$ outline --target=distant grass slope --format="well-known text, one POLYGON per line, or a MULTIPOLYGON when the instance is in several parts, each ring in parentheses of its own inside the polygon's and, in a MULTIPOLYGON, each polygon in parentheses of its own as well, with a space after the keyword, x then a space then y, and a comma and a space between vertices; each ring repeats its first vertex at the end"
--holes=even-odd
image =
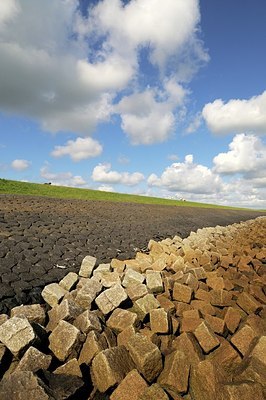
POLYGON ((75 199, 88 200, 103 201, 126 202, 146 204, 168 205, 175 206, 185 206, 207 208, 232 209, 237 209, 234 207, 229 207, 217 205, 185 201, 181 201, 152 197, 108 192, 106 192, 88 189, 84 189, 67 187, 48 185, 24 182, 0 179, 0 194, 30 195, 33 196, 42 196, 66 199, 75 199))

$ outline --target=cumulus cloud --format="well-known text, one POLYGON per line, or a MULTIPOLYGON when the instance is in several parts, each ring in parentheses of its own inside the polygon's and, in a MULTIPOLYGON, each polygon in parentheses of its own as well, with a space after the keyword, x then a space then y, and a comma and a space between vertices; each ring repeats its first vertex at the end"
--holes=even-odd
POLYGON ((213 159, 214 169, 217 173, 230 175, 240 173, 244 175, 247 179, 253 177, 253 178, 258 177, 262 172, 265 176, 266 164, 266 148, 261 139, 253 135, 241 134, 237 134, 229 145, 229 151, 225 153, 220 153, 213 159))
POLYGON ((185 162, 181 163, 174 163, 165 169, 159 178, 155 173, 149 176, 147 181, 149 185, 164 188, 171 192, 198 193, 198 194, 203 193, 203 194, 210 193, 217 193, 222 187, 222 182, 218 175, 216 174, 210 169, 205 166, 199 164, 195 164, 193 160, 193 155, 187 155, 185 158, 185 162))
POLYGON ((58 158, 67 155, 69 155, 73 161, 79 161, 90 158, 98 156, 102 153, 102 147, 99 142, 89 137, 85 138, 78 138, 75 140, 70 140, 63 146, 56 146, 54 150, 52 151, 51 156, 58 158))
POLYGON ((113 192, 115 191, 113 187, 110 185, 102 185, 98 187, 97 190, 107 192, 113 192))
POLYGON ((189 134, 195 132, 200 126, 202 122, 202 117, 201 113, 197 113, 196 115, 190 123, 185 132, 189 134))
POLYGON ((232 99, 225 103, 220 99, 215 100, 214 102, 206 104, 203 109, 202 114, 206 122, 209 129, 216 134, 239 133, 244 132, 249 133, 262 134, 266 134, 266 90, 261 95, 255 96, 249 99, 232 99))
POLYGON ((31 162, 27 160, 21 159, 16 159, 12 161, 11 166, 14 170, 19 171, 23 171, 29 168, 31 164, 31 162))
POLYGON ((162 71, 158 75, 158 84, 168 93, 168 108, 165 116, 161 119, 164 108, 163 101, 154 100, 156 111, 147 113, 143 118, 133 112, 122 116, 122 125, 134 143, 142 143, 140 131, 146 130, 147 126, 159 124, 160 128, 154 131, 154 140, 150 138, 151 132, 143 143, 150 143, 167 139, 175 121, 174 114, 175 107, 179 107, 183 92, 182 86, 175 83, 189 80, 202 62, 206 62, 208 57, 197 34, 200 18, 198 0, 131 0, 126 3, 121 0, 103 0, 91 5, 86 16, 80 14, 78 0, 57 1, 27 0, 6 0, 0 2, 0 51, 1 59, 0 82, 0 108, 2 112, 27 116, 39 122, 44 130, 55 132, 62 131, 73 132, 88 136, 93 132, 98 124, 109 120, 113 112, 114 101, 119 93, 126 89, 128 93, 139 84, 141 73, 141 51, 145 49, 148 59, 153 66, 162 71), (175 65, 174 78, 170 76, 168 65, 175 65), (175 102, 175 106, 169 106, 169 97, 175 102), (136 122, 136 131, 132 130, 136 122))
POLYGON ((62 186, 75 187, 80 187, 84 186, 87 182, 82 178, 83 177, 78 175, 74 175, 70 172, 54 173, 50 171, 49 166, 50 165, 45 165, 41 168, 40 172, 40 176, 54 185, 62 186))
POLYGON ((107 163, 105 164, 100 164, 98 165, 93 169, 92 176, 93 181, 98 182, 113 184, 125 184, 123 185, 133 186, 138 184, 142 181, 144 180, 144 175, 142 173, 136 172, 132 173, 124 172, 111 171, 111 164, 107 163))

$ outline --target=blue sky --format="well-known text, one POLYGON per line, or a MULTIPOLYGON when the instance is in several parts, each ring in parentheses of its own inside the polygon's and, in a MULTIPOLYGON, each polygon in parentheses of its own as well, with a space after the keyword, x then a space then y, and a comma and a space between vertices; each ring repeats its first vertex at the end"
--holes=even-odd
POLYGON ((101 1, 69 0, 1 0, 0 5, 0 176, 4 178, 113 191, 248 207, 266 208, 266 72, 266 5, 265 0, 185 0, 105 0, 101 1))

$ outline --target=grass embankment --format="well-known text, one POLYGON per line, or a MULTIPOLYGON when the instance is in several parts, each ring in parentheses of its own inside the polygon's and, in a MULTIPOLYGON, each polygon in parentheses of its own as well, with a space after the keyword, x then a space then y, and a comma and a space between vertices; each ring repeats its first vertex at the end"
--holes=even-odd
POLYGON ((168 205, 175 206, 197 207, 206 208, 233 209, 238 209, 236 208, 210 204, 175 200, 144 196, 100 191, 96 190, 75 188, 40 184, 0 179, 0 194, 28 195, 35 196, 41 196, 66 199, 73 199, 88 200, 103 201, 126 202, 146 204, 168 205))

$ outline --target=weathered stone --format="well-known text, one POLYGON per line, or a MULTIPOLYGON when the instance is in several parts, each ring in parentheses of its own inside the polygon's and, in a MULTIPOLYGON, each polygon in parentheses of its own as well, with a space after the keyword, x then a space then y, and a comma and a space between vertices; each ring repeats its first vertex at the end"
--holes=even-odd
POLYGON ((106 290, 99 295, 95 300, 96 303, 99 308, 102 312, 105 315, 109 313, 119 306, 121 303, 127 299, 127 295, 124 289, 120 284, 117 284, 106 290))
POLYGON ((135 336, 131 337, 128 343, 127 347, 130 355, 136 365, 138 370, 144 377, 148 382, 151 382, 158 376, 162 369, 162 357, 159 348, 141 334, 136 334, 135 336))
POLYGON ((160 304, 155 297, 151 294, 147 294, 147 295, 142 298, 141 298, 136 301, 135 301, 133 309, 137 314, 140 320, 143 320, 150 311, 159 307, 161 305, 160 304))
POLYGON ((102 289, 102 285, 101 284, 97 279, 93 277, 93 278, 87 280, 85 284, 77 291, 77 295, 75 300, 77 304, 85 309, 90 309, 91 305, 91 304, 95 299, 98 294, 102 289))
POLYGON ((71 396, 75 394, 77 390, 81 388, 84 384, 83 379, 75 375, 58 374, 52 373, 48 371, 43 371, 45 381, 51 390, 53 395, 50 400, 62 400, 71 398, 71 396))
POLYGON ((102 330, 101 323, 98 317, 95 312, 87 310, 81 314, 73 321, 73 325, 81 331, 81 332, 86 334, 92 330, 96 330, 100 332, 102 330))
POLYGON ((9 319, 8 315, 6 314, 0 314, 0 325, 1 325, 9 319))
POLYGON ((243 356, 247 353, 253 341, 256 337, 256 333, 254 331, 250 326, 246 325, 245 325, 233 335, 231 339, 231 343, 236 347, 243 356))
POLYGON ((79 276, 87 278, 91 277, 92 272, 95 266, 97 260, 95 257, 89 256, 87 256, 83 259, 79 273, 79 276))
POLYGON ((216 349, 210 354, 209 358, 216 367, 216 369, 222 369, 222 371, 226 374, 230 374, 234 372, 241 362, 241 358, 239 354, 232 346, 226 339, 222 340, 220 346, 216 349))
POLYGON ((101 393, 105 392, 109 388, 115 385, 120 383, 123 379, 134 367, 132 362, 125 347, 121 346, 119 347, 114 347, 110 349, 103 350, 95 356, 92 362, 91 373, 92 371, 92 379, 94 384, 101 393))
POLYGON ((163 253, 151 264, 150 268, 155 271, 163 271, 167 266, 167 258, 168 258, 167 254, 163 253))
POLYGON ((167 295, 163 293, 164 294, 161 294, 157 295, 156 299, 159 301, 160 305, 160 307, 165 309, 165 311, 172 311, 176 308, 175 307, 174 303, 170 300, 168 299, 167 295))
POLYGON ((100 281, 105 288, 109 288, 116 284, 120 284, 121 283, 120 276, 118 273, 119 272, 113 271, 115 272, 105 271, 107 272, 102 272, 100 277, 100 281))
POLYGON ((208 286, 212 289, 217 290, 223 290, 225 287, 224 283, 224 279, 221 277, 215 276, 211 276, 213 277, 208 277, 208 278, 206 282, 208 286))
POLYGON ((150 311, 150 322, 151 330, 156 333, 168 333, 169 331, 169 320, 167 312, 164 309, 160 308, 158 309, 154 309, 150 311))
POLYGON ((200 288, 195 292, 195 299, 210 302, 210 297, 211 299, 210 292, 207 291, 200 288))
POLYGON ((224 396, 226 396, 225 398, 229 400, 247 400, 256 399, 261 400, 265 399, 264 393, 263 392, 262 387, 259 383, 249 382, 242 382, 244 383, 233 385, 225 385, 224 388, 225 392, 224 396))
POLYGON ((198 289, 199 285, 199 283, 195 276, 191 273, 190 272, 185 274, 184 274, 180 281, 184 284, 190 287, 195 291, 198 289))
POLYGON ((258 313, 262 308, 262 306, 253 296, 246 292, 243 292, 238 296, 237 303, 247 314, 258 313))
POLYGON ((49 337, 49 348, 60 361, 64 361, 70 356, 75 356, 77 352, 81 345, 81 335, 79 330, 68 322, 61 320, 56 327, 52 332, 49 337))
POLYGON ((129 326, 126 328, 121 332, 117 335, 117 345, 120 346, 124 345, 126 347, 129 340, 136 332, 134 327, 133 326, 129 326))
POLYGON ((11 317, 23 317, 27 318, 30 323, 34 322, 39 324, 44 325, 46 317, 44 307, 39 304, 34 304, 32 305, 23 305, 16 307, 14 307, 11 311, 11 317))
POLYGON ((57 305, 67 292, 67 291, 58 284, 56 283, 52 283, 46 286, 45 286, 41 294, 46 303, 53 307, 57 305))
POLYGON ((204 352, 207 354, 211 351, 213 350, 221 344, 214 333, 205 322, 203 322, 195 329, 194 334, 204 352))
MULTIPOLYGON (((111 272, 111 264, 109 263, 100 263, 93 271, 93 277, 94 277, 100 281, 106 272, 107 273, 111 272)), ((118 274, 119 275, 118 271, 114 271, 118 274)))
POLYGON ((190 303, 193 291, 192 290, 189 286, 184 285, 177 282, 174 283, 173 295, 173 299, 179 301, 187 303, 190 303))
POLYGON ((235 332, 239 325, 241 320, 241 315, 237 309, 236 308, 228 307, 228 308, 224 317, 224 319, 226 326, 231 334, 232 334, 235 332))
POLYGON ((145 296, 148 292, 147 288, 145 284, 132 284, 126 288, 126 291, 128 296, 133 302, 139 299, 140 298, 145 296))
POLYGON ((106 323, 107 326, 112 329, 115 333, 119 333, 121 332, 129 326, 134 326, 137 320, 137 315, 134 313, 127 310, 123 310, 123 309, 118 308, 113 311, 113 312, 109 318, 106 323))
POLYGON ((198 310, 203 316, 208 315, 214 315, 216 314, 216 310, 209 302, 202 300, 192 300, 191 303, 192 308, 198 310))
POLYGON ((70 291, 74 286, 77 282, 78 280, 78 276, 77 274, 73 272, 69 272, 59 283, 60 286, 64 289, 68 291, 70 291))
POLYGON ((94 356, 103 350, 107 348, 107 343, 104 337, 97 332, 96 331, 92 331, 88 333, 85 343, 84 343, 79 356, 78 361, 79 364, 84 364, 82 363, 89 365, 91 362, 94 356))
MULTIPOLYGON (((159 348, 160 348, 161 342, 161 341, 158 335, 154 332, 148 327, 146 326, 138 331, 138 333, 145 337, 159 348)), ((126 346, 127 348, 127 345, 126 346)))
POLYGON ((190 378, 190 383, 189 392, 193 400, 222 400, 221 393, 221 389, 217 382, 217 378, 215 372, 216 371, 214 365, 208 360, 204 360, 197 364, 192 366, 190 378))
POLYGON ((166 356, 164 368, 159 377, 157 381, 163 388, 168 389, 177 394, 180 393, 186 393, 188 388, 188 384, 190 367, 186 354, 183 352, 177 350, 166 356))
POLYGON ((198 318, 183 317, 181 321, 181 325, 180 330, 181 334, 183 332, 194 332, 195 330, 203 321, 202 319, 197 317, 198 318))
POLYGON ((122 280, 122 285, 125 287, 127 287, 134 284, 142 284, 144 280, 144 276, 140 273, 130 268, 128 268, 125 273, 123 281, 122 280))
POLYGON ((27 371, 36 372, 40 369, 48 369, 52 360, 52 357, 41 352, 37 349, 33 347, 30 347, 25 353, 19 362, 18 367, 17 365, 17 370, 22 370, 27 371))
POLYGON ((124 261, 117 259, 116 260, 115 258, 111 260, 111 264, 110 264, 114 271, 117 271, 120 275, 120 273, 122 274, 124 270, 126 265, 124 261))
POLYGON ((46 327, 47 331, 51 331, 56 327, 60 320, 73 321, 76 317, 82 313, 83 309, 83 308, 79 306, 72 300, 65 299, 58 305, 57 305, 50 310, 48 311, 49 321, 46 327))
POLYGON ((139 400, 169 400, 169 397, 161 387, 159 384, 155 383, 144 390, 138 399, 139 400))
POLYGON ((148 290, 153 293, 161 293, 163 290, 163 284, 162 280, 161 273, 156 271, 149 271, 149 269, 146 273, 146 282, 148 290))
POLYGON ((176 312, 176 316, 181 317, 183 316, 184 311, 192 310, 193 309, 191 305, 186 303, 174 301, 173 302, 175 306, 176 312))
POLYGON ((220 290, 212 290, 210 291, 211 299, 210 301, 213 306, 217 306, 222 307, 227 306, 231 306, 232 297, 232 293, 222 289, 218 289, 220 290))
POLYGON ((173 349, 175 349, 183 352, 185 348, 185 350, 187 357, 188 361, 191 365, 198 364, 203 358, 202 352, 200 347, 198 343, 193 335, 188 333, 182 333, 181 335, 176 337, 172 344, 173 349))
POLYGON ((148 386, 144 379, 142 378, 136 369, 134 369, 126 375, 126 376, 110 396, 110 400, 139 400, 139 398, 143 392, 145 388, 149 387, 148 386))
POLYGON ((56 374, 61 374, 66 375, 77 376, 82 378, 82 375, 79 364, 76 358, 73 358, 66 363, 56 369, 53 373, 56 374))
POLYGON ((32 343, 35 339, 35 335, 34 331, 32 327, 26 318, 12 317, 0 326, 0 341, 16 356, 32 343))
POLYGON ((215 317, 210 315, 206 315, 204 318, 205 320, 213 331, 214 332, 220 335, 223 335, 225 331, 225 323, 223 319, 215 317))
POLYGON ((52 392, 46 387, 44 383, 31 372, 29 371, 16 371, 3 379, 0 383, 0 396, 1 400, 39 400, 51 400, 55 398, 52 396, 52 392))

